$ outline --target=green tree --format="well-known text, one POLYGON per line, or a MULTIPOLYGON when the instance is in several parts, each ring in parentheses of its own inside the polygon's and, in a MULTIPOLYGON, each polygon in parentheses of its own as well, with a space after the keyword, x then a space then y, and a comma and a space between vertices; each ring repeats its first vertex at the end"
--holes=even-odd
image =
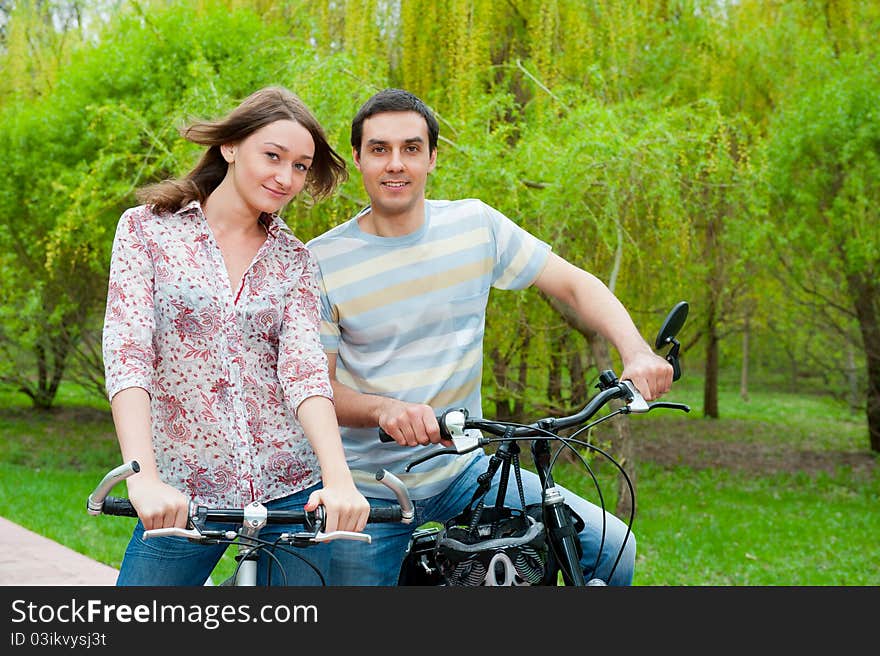
POLYGON ((838 59, 829 59, 819 78, 801 88, 775 117, 769 147, 771 194, 774 205, 771 234, 793 290, 825 307, 843 327, 850 322, 858 326, 859 348, 866 360, 866 408, 871 450, 880 452, 880 211, 880 69, 875 58, 856 54, 844 54, 838 59))
MULTIPOLYGON (((0 347, 6 356, 0 364, 0 376, 29 395, 38 407, 50 407, 60 380, 73 369, 100 390, 102 386, 102 363, 96 355, 107 285, 107 266, 115 225, 123 209, 135 203, 134 190, 141 185, 184 172, 200 150, 182 140, 175 129, 193 116, 206 117, 221 113, 259 86, 283 83, 298 92, 308 104, 321 106, 325 84, 335 75, 332 86, 342 95, 355 84, 326 62, 316 61, 309 46, 295 46, 286 36, 286 24, 267 21, 249 9, 230 10, 225 2, 193 2, 189 8, 134 4, 111 19, 95 40, 70 51, 69 62, 53 72, 54 80, 39 97, 25 94, 8 99, 0 109, 0 144, 8 154, 0 164, 0 267, 6 276, 0 320, 0 347)), ((290 212, 307 218, 311 203, 303 198, 290 212)))

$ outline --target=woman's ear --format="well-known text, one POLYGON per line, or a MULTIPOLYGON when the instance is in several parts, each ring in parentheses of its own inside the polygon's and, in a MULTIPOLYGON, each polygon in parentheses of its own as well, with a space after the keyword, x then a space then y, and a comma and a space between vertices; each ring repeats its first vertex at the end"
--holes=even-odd
POLYGON ((220 147, 221 154, 226 162, 230 164, 234 162, 235 154, 235 148, 234 144, 222 144, 220 147))

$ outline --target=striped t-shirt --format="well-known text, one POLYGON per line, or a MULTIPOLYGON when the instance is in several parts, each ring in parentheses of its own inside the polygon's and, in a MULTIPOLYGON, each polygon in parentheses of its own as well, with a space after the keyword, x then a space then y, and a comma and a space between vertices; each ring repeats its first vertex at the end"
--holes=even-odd
MULTIPOLYGON (((467 408, 471 416, 481 417, 481 384, 485 311, 490 288, 519 290, 532 284, 547 262, 550 247, 525 231, 495 209, 476 199, 453 201, 426 201, 425 222, 418 231, 401 237, 381 237, 363 232, 357 221, 367 210, 307 243, 318 260, 321 276, 321 337, 325 352, 337 354, 337 380, 360 392, 393 397, 408 402, 429 404, 439 413, 448 408, 467 408)), ((474 456, 439 455, 405 474, 405 464, 443 445, 408 447, 378 441, 378 429, 341 427, 348 463, 359 487, 366 496, 394 498, 374 476, 383 467, 405 482, 413 499, 421 499, 440 493, 474 456)))

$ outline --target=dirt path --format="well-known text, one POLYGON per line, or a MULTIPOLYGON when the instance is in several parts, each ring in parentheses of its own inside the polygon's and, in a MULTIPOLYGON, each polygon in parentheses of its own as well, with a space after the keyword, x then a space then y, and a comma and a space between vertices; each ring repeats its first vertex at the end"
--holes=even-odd
POLYGON ((700 439, 688 436, 654 436, 647 439, 635 439, 636 455, 640 459, 666 466, 687 466, 699 469, 713 467, 721 467, 733 470, 765 474, 803 472, 813 474, 821 472, 834 473, 839 467, 850 467, 855 471, 875 473, 880 472, 880 460, 869 452, 818 451, 794 449, 789 445, 775 446, 762 443, 735 442, 700 439))

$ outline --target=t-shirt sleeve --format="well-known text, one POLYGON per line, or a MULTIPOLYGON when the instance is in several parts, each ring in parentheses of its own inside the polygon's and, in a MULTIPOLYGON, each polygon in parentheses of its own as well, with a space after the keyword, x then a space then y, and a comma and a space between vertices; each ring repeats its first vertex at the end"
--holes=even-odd
POLYGON ((328 296, 325 283, 322 275, 320 266, 316 266, 316 282, 319 294, 320 328, 320 340, 323 348, 326 353, 337 353, 339 348, 340 334, 338 315, 328 296))
POLYGON ((551 249, 550 245, 537 238, 516 224, 498 210, 486 205, 485 210, 493 232, 496 246, 496 254, 492 286, 499 289, 508 290, 523 289, 533 284, 547 263, 551 249))

